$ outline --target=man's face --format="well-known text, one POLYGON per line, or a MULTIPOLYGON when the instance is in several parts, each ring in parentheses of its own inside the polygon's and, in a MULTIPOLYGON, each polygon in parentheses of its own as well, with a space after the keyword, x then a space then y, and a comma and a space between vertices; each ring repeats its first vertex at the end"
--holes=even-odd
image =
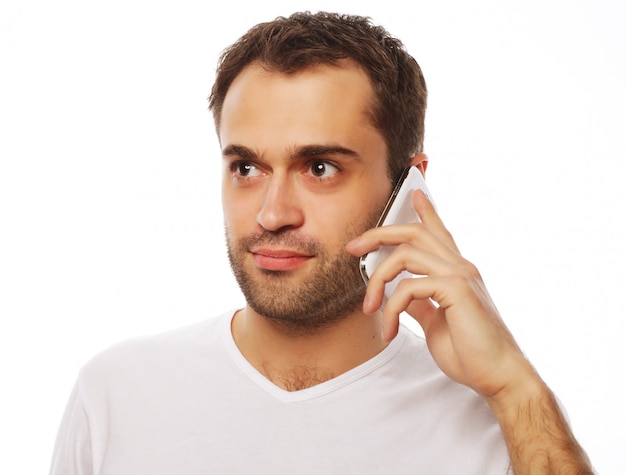
POLYGON ((222 112, 220 135, 224 165, 223 180, 223 204, 227 242, 232 268, 249 305, 257 313, 280 322, 290 329, 301 332, 312 331, 337 320, 360 308, 365 288, 359 273, 358 260, 343 250, 347 242, 375 224, 391 190, 386 164, 387 148, 382 136, 372 125, 367 112, 373 92, 366 74, 349 61, 337 66, 320 66, 289 76, 265 70, 257 64, 250 65, 235 79, 226 96, 222 112))

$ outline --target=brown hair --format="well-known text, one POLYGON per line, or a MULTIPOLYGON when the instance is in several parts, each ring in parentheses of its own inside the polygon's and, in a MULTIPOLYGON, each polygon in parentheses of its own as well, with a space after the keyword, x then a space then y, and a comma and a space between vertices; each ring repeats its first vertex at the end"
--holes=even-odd
POLYGON ((388 170, 390 179, 395 180, 409 163, 413 155, 422 151, 424 136, 424 122, 427 92, 425 82, 419 65, 406 51, 401 41, 393 37, 382 27, 373 25, 368 18, 350 15, 342 15, 323 12, 313 14, 306 12, 278 18, 273 21, 256 25, 221 54, 217 70, 216 79, 209 98, 209 108, 213 114, 216 128, 219 134, 222 105, 228 90, 236 76, 247 66, 256 61, 269 70, 290 74, 321 64, 334 64, 344 59, 349 59, 357 63, 367 73, 373 86, 374 100, 371 109, 372 123, 384 136, 388 150, 388 170))

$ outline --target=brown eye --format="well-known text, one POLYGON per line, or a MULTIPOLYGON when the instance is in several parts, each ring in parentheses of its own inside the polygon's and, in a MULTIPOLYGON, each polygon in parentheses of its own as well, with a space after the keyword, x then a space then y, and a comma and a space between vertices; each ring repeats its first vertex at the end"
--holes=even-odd
POLYGON ((335 174, 339 171, 337 167, 325 161, 318 160, 310 163, 310 172, 312 176, 321 179, 330 177, 335 174))
POLYGON ((238 161, 231 164, 231 171, 242 177, 247 177, 254 176, 258 175, 259 171, 256 166, 249 162, 242 161, 238 161))

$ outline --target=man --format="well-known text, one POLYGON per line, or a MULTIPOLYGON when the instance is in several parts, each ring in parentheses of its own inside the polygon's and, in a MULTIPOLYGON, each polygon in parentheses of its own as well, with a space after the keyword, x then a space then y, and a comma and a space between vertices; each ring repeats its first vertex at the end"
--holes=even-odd
POLYGON ((427 158, 422 151, 426 88, 419 66, 404 50, 400 42, 362 18, 321 13, 296 15, 256 26, 222 54, 210 100, 223 157, 223 202, 229 259, 248 304, 243 309, 163 335, 123 343, 97 356, 82 369, 60 429, 51 472, 60 474, 349 473, 416 474, 593 473, 585 454, 574 438, 552 394, 519 349, 496 310, 475 267, 463 258, 429 200, 419 192, 412 198, 422 223, 374 228, 399 174, 411 164, 426 172, 427 158), (359 273, 358 257, 385 245, 398 246, 364 285, 359 273), (384 285, 405 269, 424 278, 403 280, 383 305, 384 285), (399 325, 399 314, 406 310, 424 329, 426 342, 399 325))

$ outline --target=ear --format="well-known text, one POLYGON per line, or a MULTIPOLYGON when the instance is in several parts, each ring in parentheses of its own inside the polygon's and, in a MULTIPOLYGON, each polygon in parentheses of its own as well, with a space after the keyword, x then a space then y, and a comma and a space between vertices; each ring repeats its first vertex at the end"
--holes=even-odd
POLYGON ((417 166, 420 170, 423 176, 425 176, 426 171, 428 164, 428 158, 426 154, 422 153, 418 153, 412 158, 411 163, 412 166, 417 166))

